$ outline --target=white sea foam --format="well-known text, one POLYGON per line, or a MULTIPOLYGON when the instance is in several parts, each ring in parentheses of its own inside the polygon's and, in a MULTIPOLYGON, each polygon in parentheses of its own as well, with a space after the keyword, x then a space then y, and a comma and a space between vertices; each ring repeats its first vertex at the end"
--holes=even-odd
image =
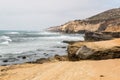
POLYGON ((61 33, 48 32, 44 32, 46 31, 42 32, 38 32, 37 34, 48 35, 56 35, 61 33))
POLYGON ((53 37, 55 36, 49 37, 42 37, 42 39, 46 39, 50 40, 48 39, 53 40, 76 40, 74 41, 79 40, 84 40, 84 39, 81 35, 80 37, 76 36, 66 36, 68 35, 64 36, 66 35, 60 35, 62 36, 57 36, 53 37))
POLYGON ((21 34, 18 32, 7 32, 4 34, 21 34))
POLYGON ((9 43, 9 41, 4 41, 6 42, 1 42, 0 44, 4 45, 8 45, 9 43))
POLYGON ((11 37, 8 36, 1 36, 0 39, 7 39, 11 37))
POLYGON ((64 36, 64 35, 60 37, 60 39, 67 40, 83 40, 85 39, 81 36, 82 37, 74 36, 64 36))
POLYGON ((1 35, 0 40, 3 40, 11 42, 12 41, 9 36, 2 36, 1 35))
POLYGON ((8 42, 12 42, 12 38, 11 40, 9 36, 1 36, 0 39, 0 44, 4 45, 8 45, 10 43, 8 42))

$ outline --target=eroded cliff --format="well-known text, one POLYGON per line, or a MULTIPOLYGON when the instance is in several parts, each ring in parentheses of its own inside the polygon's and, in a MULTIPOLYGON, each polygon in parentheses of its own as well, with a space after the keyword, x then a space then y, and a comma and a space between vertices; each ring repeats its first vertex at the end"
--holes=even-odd
POLYGON ((120 30, 120 8, 117 8, 109 10, 106 11, 91 17, 83 20, 77 20, 71 21, 62 25, 56 27, 52 27, 47 30, 52 31, 53 31, 69 33, 85 33, 86 31, 95 32, 103 32, 101 31, 112 32, 110 31, 119 32, 120 30))

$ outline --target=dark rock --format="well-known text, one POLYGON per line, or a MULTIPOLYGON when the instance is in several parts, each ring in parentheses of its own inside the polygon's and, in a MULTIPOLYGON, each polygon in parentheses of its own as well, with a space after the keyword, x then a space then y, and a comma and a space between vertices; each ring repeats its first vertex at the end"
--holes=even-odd
POLYGON ((114 38, 120 38, 120 32, 102 32, 104 36, 105 35, 110 35, 114 38))
POLYGON ((50 62, 49 58, 43 58, 39 59, 34 62, 31 63, 37 63, 42 64, 43 63, 50 62))
POLYGON ((83 34, 88 31, 85 30, 80 30, 76 33, 83 34))
POLYGON ((63 43, 72 44, 76 42, 84 42, 82 41, 62 41, 63 43))
POLYGON ((68 57, 64 55, 65 56, 55 55, 54 58, 59 61, 67 61, 68 59, 68 57))
POLYGON ((87 58, 89 59, 98 60, 109 59, 120 58, 120 48, 114 47, 112 49, 108 49, 103 51, 98 50, 100 51, 94 51, 94 53, 87 58))
POLYGON ((100 60, 109 59, 120 58, 120 44, 115 42, 119 42, 120 38, 118 41, 117 39, 115 40, 103 41, 99 42, 101 41, 94 43, 96 42, 77 42, 73 44, 71 44, 69 45, 67 50, 68 52, 68 56, 69 60, 73 61, 84 60, 100 60), (103 45, 109 45, 112 47, 107 46, 109 47, 107 48, 103 45), (102 46, 99 44, 103 44, 102 46), (115 45, 110 45, 113 44, 115 45))
POLYGON ((55 46, 55 48, 66 48, 66 46, 55 46))
POLYGON ((48 56, 50 54, 44 53, 42 53, 46 56, 48 56))
POLYGON ((7 66, 7 64, 3 64, 0 66, 7 66))
POLYGON ((93 50, 92 50, 89 48, 85 46, 82 46, 77 50, 76 55, 77 57, 78 55, 79 59, 86 59, 91 55, 93 54, 93 50))
POLYGON ((62 56, 58 55, 53 56, 55 57, 47 58, 42 58, 35 60, 37 61, 29 62, 26 63, 34 63, 41 64, 49 62, 62 61, 68 61, 68 57, 65 55, 62 56))
POLYGON ((120 48, 113 47, 112 49, 109 49, 101 51, 102 50, 96 51, 95 50, 85 47, 87 46, 82 46, 81 49, 80 47, 78 51, 77 49, 77 52, 73 54, 70 55, 69 53, 70 56, 69 57, 70 60, 87 60, 85 59, 98 60, 109 59, 120 58, 120 48))
POLYGON ((26 56, 23 56, 22 59, 26 59, 26 56))
POLYGON ((85 35, 84 39, 85 37, 85 41, 95 41, 108 40, 115 38, 116 38, 120 37, 120 35, 119 37, 120 33, 116 32, 115 33, 109 32, 110 33, 105 32, 107 33, 103 32, 98 33, 100 32, 86 32, 85 35))
POLYGON ((104 75, 100 75, 100 77, 104 77, 104 75))
POLYGON ((7 58, 9 59, 5 59, 2 61, 6 63, 7 62, 14 62, 19 60, 15 58, 7 58))
POLYGON ((2 61, 4 62, 8 62, 8 60, 6 59, 4 60, 2 61))
POLYGON ((18 56, 18 58, 24 59, 28 58, 25 56, 18 56))
POLYGON ((64 47, 60 47, 62 48, 66 48, 66 46, 62 46, 64 47))

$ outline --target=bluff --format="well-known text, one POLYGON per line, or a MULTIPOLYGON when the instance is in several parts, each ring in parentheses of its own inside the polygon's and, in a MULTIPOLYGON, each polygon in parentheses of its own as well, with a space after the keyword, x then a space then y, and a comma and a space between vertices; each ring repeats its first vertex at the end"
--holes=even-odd
POLYGON ((89 31, 90 32, 120 32, 120 8, 113 8, 115 9, 111 9, 98 14, 83 20, 78 20, 70 21, 62 25, 55 27, 51 27, 47 29, 50 31, 60 32, 71 33, 84 33, 89 31))

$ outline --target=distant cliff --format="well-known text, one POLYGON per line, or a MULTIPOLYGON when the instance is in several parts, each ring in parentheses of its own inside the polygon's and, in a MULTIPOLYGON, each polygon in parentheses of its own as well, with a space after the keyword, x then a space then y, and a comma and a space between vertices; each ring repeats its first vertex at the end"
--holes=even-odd
POLYGON ((120 32, 120 8, 114 8, 116 9, 111 9, 103 12, 94 16, 91 17, 83 20, 77 20, 71 21, 59 26, 55 27, 51 27, 47 30, 52 31, 58 32, 73 33, 85 33, 86 31, 95 32, 104 32, 102 31, 108 32, 112 32, 110 31, 115 32, 120 32))

